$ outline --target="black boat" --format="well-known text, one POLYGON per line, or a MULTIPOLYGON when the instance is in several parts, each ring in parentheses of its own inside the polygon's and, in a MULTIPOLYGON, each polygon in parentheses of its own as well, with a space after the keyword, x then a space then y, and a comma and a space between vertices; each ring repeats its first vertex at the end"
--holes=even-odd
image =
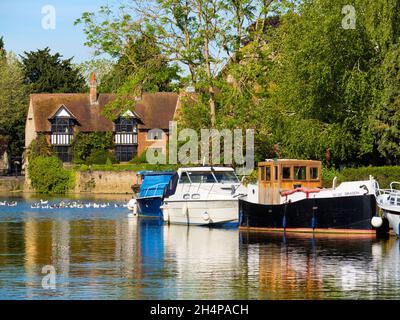
POLYGON ((336 187, 336 180, 331 189, 323 189, 317 186, 321 183, 320 172, 321 165, 319 161, 292 160, 270 160, 259 164, 258 199, 254 197, 247 200, 240 200, 239 204, 240 214, 240 230, 265 231, 305 232, 326 233, 368 234, 385 233, 389 232, 389 224, 386 218, 377 217, 377 209, 374 191, 375 180, 370 176, 370 180, 363 181, 345 182, 336 187))

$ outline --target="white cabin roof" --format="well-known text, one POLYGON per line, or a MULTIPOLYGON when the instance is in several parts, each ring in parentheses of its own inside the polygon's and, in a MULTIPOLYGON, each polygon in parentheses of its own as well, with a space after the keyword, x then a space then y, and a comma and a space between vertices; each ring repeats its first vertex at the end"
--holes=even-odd
MULTIPOLYGON (((210 171, 211 173, 211 167, 187 167, 185 168, 179 168, 177 172, 178 172, 179 176, 182 172, 199 172, 210 171)), ((233 168, 229 167, 212 167, 215 170, 213 171, 218 171, 233 172, 234 170, 233 168)))

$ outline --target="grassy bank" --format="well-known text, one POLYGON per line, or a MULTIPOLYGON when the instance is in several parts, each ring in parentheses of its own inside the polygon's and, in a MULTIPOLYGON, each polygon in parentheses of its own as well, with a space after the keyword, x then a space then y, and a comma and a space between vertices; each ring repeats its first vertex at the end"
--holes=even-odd
POLYGON ((155 171, 168 170, 175 170, 180 166, 176 165, 170 165, 150 164, 145 163, 141 164, 113 164, 95 165, 97 164, 91 165, 80 165, 74 166, 73 170, 82 172, 87 171, 135 171, 135 172, 143 170, 155 171))

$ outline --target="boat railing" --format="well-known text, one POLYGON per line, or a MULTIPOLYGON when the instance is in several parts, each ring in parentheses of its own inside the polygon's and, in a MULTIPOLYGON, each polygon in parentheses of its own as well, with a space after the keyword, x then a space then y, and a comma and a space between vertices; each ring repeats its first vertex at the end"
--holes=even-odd
POLYGON ((166 185, 165 183, 158 183, 160 184, 153 185, 147 188, 145 193, 144 197, 150 197, 155 196, 160 187, 161 187, 162 190, 166 185), (150 189, 151 190, 154 192, 151 194, 149 194, 150 189))

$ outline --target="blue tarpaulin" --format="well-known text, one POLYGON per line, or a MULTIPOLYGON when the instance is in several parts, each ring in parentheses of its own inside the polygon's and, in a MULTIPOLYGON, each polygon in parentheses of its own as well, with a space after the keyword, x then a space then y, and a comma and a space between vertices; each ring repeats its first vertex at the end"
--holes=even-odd
POLYGON ((171 171, 161 171, 159 172, 139 172, 139 174, 143 175, 144 179, 140 188, 139 197, 163 197, 165 188, 169 183, 171 179, 177 172, 171 171))

